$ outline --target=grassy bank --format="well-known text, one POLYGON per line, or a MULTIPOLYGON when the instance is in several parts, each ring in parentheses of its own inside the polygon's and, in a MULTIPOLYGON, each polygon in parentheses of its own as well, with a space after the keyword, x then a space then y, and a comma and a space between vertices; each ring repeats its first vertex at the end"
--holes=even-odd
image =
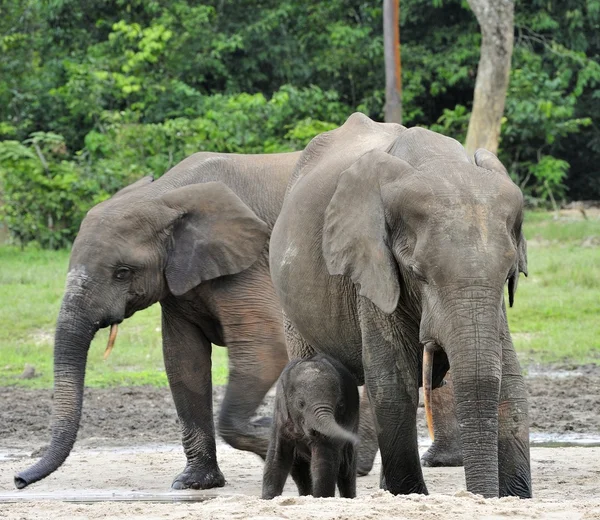
MULTIPOLYGON (((526 365, 530 361, 553 362, 565 361, 575 364, 600 363, 600 217, 591 213, 586 221, 578 212, 566 212, 557 219, 550 213, 528 213, 526 220, 525 233, 529 240, 529 278, 521 278, 514 308, 509 310, 509 321, 519 355, 526 365)), ((7 246, 0 249, 0 386, 16 384, 32 387, 48 387, 52 385, 52 363, 53 331, 62 296, 68 260, 68 252, 25 250, 7 246), (18 379, 26 364, 31 364, 40 375, 32 379, 18 379)), ((121 325, 115 349, 107 362, 102 359, 108 335, 107 329, 100 331, 90 348, 86 384, 92 386, 143 384, 166 385, 162 357, 160 331, 160 307, 156 305, 137 314, 121 325)), ((214 381, 223 385, 227 376, 227 357, 225 349, 215 347, 213 359, 214 381)))

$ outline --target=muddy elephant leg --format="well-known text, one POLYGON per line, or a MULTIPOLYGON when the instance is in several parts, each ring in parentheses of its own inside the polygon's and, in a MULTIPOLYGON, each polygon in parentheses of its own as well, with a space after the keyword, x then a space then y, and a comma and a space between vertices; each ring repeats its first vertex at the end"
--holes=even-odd
POLYGON ((337 478, 340 468, 341 460, 340 451, 338 447, 325 442, 312 445, 311 462, 311 472, 313 483, 312 495, 315 497, 334 497, 336 488, 337 478))
POLYGON ((462 466, 463 462, 460 432, 456 412, 451 372, 448 372, 445 378, 447 384, 432 391, 431 403, 433 416, 434 440, 430 447, 421 458, 422 465, 427 467, 456 466, 462 466))
POLYGON ((373 303, 363 297, 359 297, 359 313, 362 337, 363 361, 365 380, 373 408, 382 462, 382 475, 380 480, 387 490, 394 494, 428 493, 423 477, 418 448, 416 423, 420 360, 422 354, 419 349, 418 331, 414 329, 414 321, 410 317, 388 316, 375 307, 373 303))
POLYGON ((269 430, 271 419, 264 417, 251 423, 251 419, 266 394, 276 381, 288 361, 283 332, 281 311, 275 300, 247 303, 251 300, 240 287, 233 301, 220 303, 221 323, 229 357, 229 380, 219 416, 218 430, 223 439, 234 448, 254 452, 264 459, 267 453, 269 430))
POLYGON ((168 304, 163 304, 162 321, 164 360, 170 387, 181 425, 183 447, 187 460, 186 466, 182 473, 176 476, 172 484, 173 489, 205 489, 224 486, 225 480, 217 464, 214 424, 212 412, 211 345, 199 328, 183 319, 174 312, 169 312, 168 304))
POLYGON ((363 385, 360 403, 359 428, 359 432, 360 444, 358 448, 357 465, 357 476, 363 476, 368 475, 373 466, 375 457, 378 450, 377 436, 372 409, 369 400, 367 387, 363 385))
POLYGON ((499 404, 499 424, 498 447, 499 473, 499 496, 517 496, 521 498, 532 498, 529 435, 529 425, 527 391, 518 360, 513 346, 506 319, 506 312, 504 308, 503 324, 501 330, 502 354, 502 377, 499 404))

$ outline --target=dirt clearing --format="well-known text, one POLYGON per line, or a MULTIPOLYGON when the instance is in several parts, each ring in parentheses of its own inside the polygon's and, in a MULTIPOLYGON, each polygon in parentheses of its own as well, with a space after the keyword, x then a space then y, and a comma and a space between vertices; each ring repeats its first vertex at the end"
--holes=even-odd
MULTIPOLYGON (((168 389, 142 388, 86 389, 83 420, 76 448, 63 467, 46 479, 19 492, 13 486, 13 474, 34 462, 30 455, 48 442, 52 392, 6 388, 0 389, 0 519, 123 518, 177 519, 184 518, 322 519, 387 518, 445 519, 464 518, 595 518, 600 519, 600 447, 532 447, 534 499, 525 501, 511 498, 485 500, 465 492, 464 468, 423 468, 430 496, 394 497, 378 489, 379 460, 371 475, 358 479, 358 498, 354 500, 298 498, 291 478, 284 496, 271 502, 259 500, 263 464, 255 455, 237 451, 219 442, 219 462, 228 484, 219 490, 171 492, 169 486, 174 476, 184 467, 184 456, 179 444, 178 424, 168 389), (198 499, 219 496, 203 502, 168 502, 174 499, 198 499), (5 503, 10 499, 29 499, 33 502, 5 503), (56 499, 82 501, 74 503, 56 499)), ((530 396, 533 441, 600 442, 600 367, 588 366, 570 370, 566 367, 532 367, 527 378, 530 396)), ((222 388, 215 390, 216 411, 222 396, 222 388)), ((421 416, 419 427, 426 447, 426 432, 421 416)), ((262 411, 269 413, 270 398, 262 411)))

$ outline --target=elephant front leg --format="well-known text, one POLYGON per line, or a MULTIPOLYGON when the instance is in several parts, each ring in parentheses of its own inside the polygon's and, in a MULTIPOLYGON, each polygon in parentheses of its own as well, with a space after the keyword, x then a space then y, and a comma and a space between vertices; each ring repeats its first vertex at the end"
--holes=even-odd
POLYGON ((163 304, 162 320, 164 361, 170 387, 181 425, 183 447, 188 462, 183 472, 176 476, 172 484, 172 489, 206 489, 225 486, 225 479, 217 464, 214 424, 212 410, 211 344, 196 326, 169 312, 163 304))
POLYGON ((394 494, 428 493, 423 477, 418 450, 416 419, 418 400, 419 363, 420 355, 418 344, 414 339, 419 332, 411 329, 410 320, 394 315, 388 316, 381 312, 367 298, 359 297, 359 314, 361 323, 363 358, 365 380, 374 414, 380 452, 382 460, 382 471, 381 480, 387 490, 394 494))
MULTIPOLYGON (((295 461, 294 447, 293 443, 283 438, 279 433, 277 427, 272 427, 269 446, 266 457, 263 471, 262 494, 262 498, 268 500, 273 498, 282 494, 287 478, 295 461)), ((303 488, 298 484, 300 493, 302 494, 303 488)))
POLYGON ((498 446, 499 476, 499 496, 517 496, 521 498, 532 498, 532 490, 530 460, 529 431, 529 424, 527 394, 525 383, 509 332, 504 309, 503 328, 501 336, 502 346, 502 375, 499 404, 499 423, 498 446))
POLYGON ((326 442, 321 442, 313 444, 311 452, 311 472, 313 488, 312 493, 314 497, 334 497, 337 480, 340 469, 341 457, 339 448, 326 442))
POLYGON ((342 498, 356 498, 356 486, 357 464, 356 449, 351 445, 346 445, 343 450, 343 454, 338 477, 338 489, 342 498))

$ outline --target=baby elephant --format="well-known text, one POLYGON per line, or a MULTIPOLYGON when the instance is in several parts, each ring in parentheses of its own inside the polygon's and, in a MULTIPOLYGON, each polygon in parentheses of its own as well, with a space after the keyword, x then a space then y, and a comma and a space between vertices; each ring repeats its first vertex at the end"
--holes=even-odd
POLYGON ((319 353, 311 358, 293 360, 286 366, 278 382, 270 442, 265 463, 262 494, 262 499, 270 499, 281 494, 290 471, 301 495, 312 495, 316 497, 334 497, 336 482, 342 497, 354 498, 356 494, 356 464, 355 447, 358 443, 359 398, 356 380, 340 362, 319 353))

